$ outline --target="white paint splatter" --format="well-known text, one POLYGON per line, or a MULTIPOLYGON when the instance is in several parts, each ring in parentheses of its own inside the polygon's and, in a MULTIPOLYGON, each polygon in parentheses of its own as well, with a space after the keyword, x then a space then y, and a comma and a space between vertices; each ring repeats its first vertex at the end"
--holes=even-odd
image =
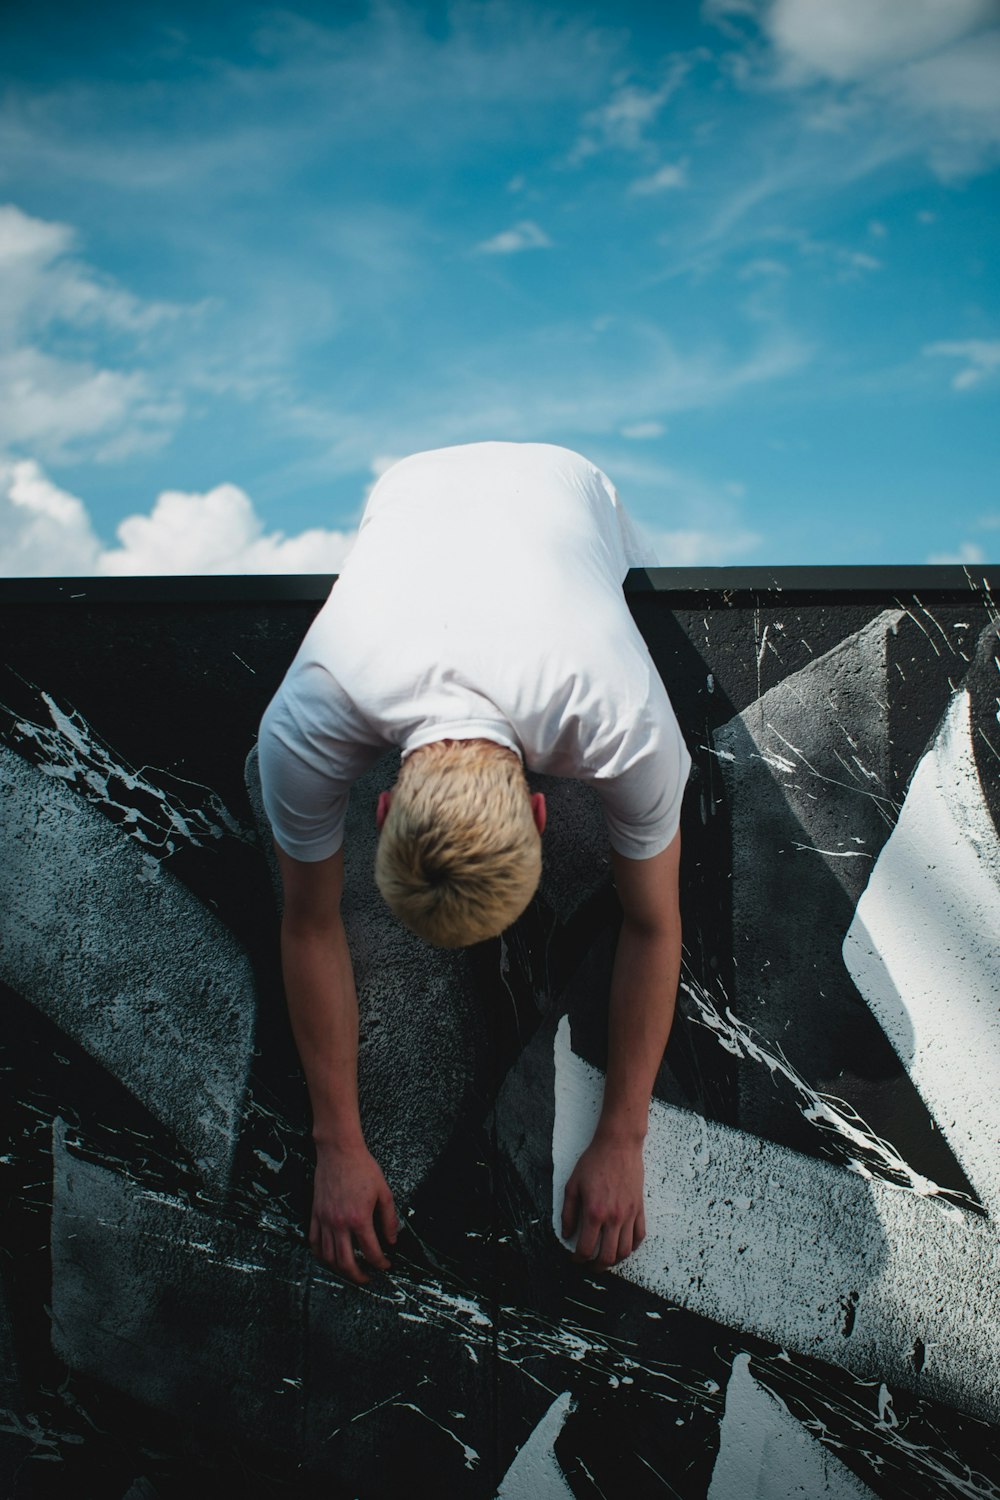
POLYGON ((771 767, 784 773, 794 772, 797 768, 795 762, 774 752, 763 751, 758 758, 771 767))
POLYGON ((783 1402, 756 1382, 750 1370, 750 1356, 744 1352, 734 1358, 720 1433, 720 1446, 706 1500, 825 1500, 876 1500, 872 1492, 792 1416, 783 1402))
POLYGON ((463 1453, 466 1469, 474 1469, 481 1459, 479 1453, 462 1439, 450 1428, 433 1417, 414 1402, 401 1400, 388 1403, 389 1405, 410 1410, 441 1430, 457 1444, 463 1453))
POLYGON ((898 1420, 893 1409, 892 1397, 884 1382, 880 1386, 878 1397, 878 1419, 881 1426, 894 1429, 898 1426, 898 1420))
POLYGON ((43 773, 66 783, 82 797, 109 812, 126 833, 164 859, 185 843, 199 847, 227 836, 252 843, 256 836, 232 815, 215 792, 203 784, 146 766, 136 769, 110 747, 76 709, 63 710, 48 692, 36 690, 52 721, 47 725, 19 716, 0 703, 0 739, 29 758, 43 773), (189 802, 192 793, 203 794, 189 802))
POLYGON ((578 1373, 579 1382, 593 1386, 640 1383, 646 1395, 671 1403, 705 1405, 705 1383, 689 1378, 682 1367, 654 1357, 644 1342, 604 1332, 561 1314, 554 1318, 511 1304, 501 1304, 494 1319, 475 1290, 463 1290, 428 1277, 421 1268, 413 1275, 397 1255, 391 1278, 380 1284, 372 1283, 359 1294, 394 1304, 400 1319, 439 1328, 457 1339, 474 1359, 477 1348, 488 1360, 496 1359, 516 1369, 526 1378, 548 1390, 541 1376, 542 1371, 551 1378, 549 1360, 564 1361, 578 1373))
POLYGON ((687 973, 680 986, 694 1006, 689 1018, 710 1031, 728 1054, 766 1066, 772 1078, 781 1077, 793 1086, 803 1117, 821 1133, 825 1144, 833 1149, 848 1169, 867 1179, 876 1177, 887 1183, 939 1201, 943 1211, 961 1217, 955 1205, 975 1206, 967 1194, 942 1187, 909 1165, 893 1144, 880 1137, 847 1102, 813 1089, 794 1068, 776 1044, 770 1045, 747 1024, 738 1018, 726 1004, 721 1008, 705 987, 687 973))
MULTIPOLYGON (((787 773, 804 768, 820 781, 836 787, 854 792, 860 791, 874 801, 884 819, 893 823, 897 808, 892 799, 883 793, 873 792, 861 786, 857 776, 843 756, 835 749, 834 754, 851 779, 846 781, 825 774, 817 769, 800 748, 791 744, 770 720, 766 728, 789 749, 796 758, 793 763, 774 752, 762 752, 760 758, 770 765, 787 773)), ((834 721, 852 745, 856 743, 851 738, 845 726, 834 716, 834 721)), ((786 682, 779 687, 787 687, 786 682)))
POLYGON ((757 1383, 783 1403, 805 1429, 829 1446, 851 1456, 856 1466, 867 1467, 881 1494, 923 1493, 960 1500, 1000 1500, 1000 1491, 994 1481, 974 1466, 974 1455, 988 1456, 996 1429, 965 1418, 958 1451, 937 1428, 934 1409, 919 1401, 902 1404, 894 1427, 879 1417, 879 1393, 889 1390, 880 1379, 865 1381, 830 1380, 828 1369, 814 1361, 798 1359, 783 1351, 773 1356, 753 1355, 751 1368, 757 1383))
POLYGON ((964 690, 955 694, 936 740, 915 771, 896 828, 878 857, 843 945, 844 960, 858 988, 879 1021, 985 1205, 1000 1214, 1000 1094, 995 1083, 1000 1074, 1000 843, 980 784, 972 747, 970 697, 964 690))
POLYGON ((65 1446, 82 1444, 86 1441, 82 1434, 44 1426, 36 1414, 30 1413, 23 1416, 8 1407, 0 1407, 0 1434, 10 1436, 31 1444, 33 1451, 31 1457, 36 1460, 47 1459, 57 1462, 63 1462, 62 1453, 65 1446))
POLYGON ((566 1391, 557 1397, 517 1453, 498 1488, 496 1500, 561 1500, 572 1499, 573 1493, 564 1476, 554 1452, 554 1446, 568 1414, 576 1408, 570 1392, 566 1391))

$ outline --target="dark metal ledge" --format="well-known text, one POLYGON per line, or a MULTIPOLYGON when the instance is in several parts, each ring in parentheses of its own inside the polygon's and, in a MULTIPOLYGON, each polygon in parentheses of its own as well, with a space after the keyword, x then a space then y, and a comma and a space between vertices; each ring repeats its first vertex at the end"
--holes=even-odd
MULTIPOLYGON (((1000 564, 958 565, 840 566, 632 568, 625 583, 626 594, 653 593, 688 596, 713 596, 727 603, 756 596, 819 596, 912 594, 919 591, 938 599, 947 596, 990 595, 992 578, 1000 577, 1000 564)), ((326 598, 337 576, 329 574, 273 575, 210 575, 0 579, 0 604, 45 603, 190 603, 316 602, 326 598)))

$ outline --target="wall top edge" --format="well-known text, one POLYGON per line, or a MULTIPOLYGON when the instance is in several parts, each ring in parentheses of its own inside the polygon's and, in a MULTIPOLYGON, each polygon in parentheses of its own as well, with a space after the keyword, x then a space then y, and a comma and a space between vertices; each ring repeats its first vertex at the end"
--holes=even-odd
MULTIPOLYGON (((813 595, 926 593, 990 596, 993 579, 1000 577, 1000 564, 928 565, 867 565, 632 568, 625 582, 626 594, 656 593, 718 596, 721 602, 730 602, 738 595, 808 594, 813 595)), ((337 576, 330 574, 276 575, 134 576, 110 578, 0 578, 0 604, 147 603, 190 603, 319 602, 327 596, 337 576)))

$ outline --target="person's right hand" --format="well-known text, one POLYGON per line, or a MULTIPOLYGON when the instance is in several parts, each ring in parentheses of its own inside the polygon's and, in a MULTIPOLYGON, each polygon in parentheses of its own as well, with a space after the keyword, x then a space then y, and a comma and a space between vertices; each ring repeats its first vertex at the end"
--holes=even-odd
POLYGON ((391 1267, 376 1235, 376 1222, 384 1240, 391 1246, 396 1242, 398 1223, 392 1194, 377 1163, 362 1143, 346 1147, 322 1143, 316 1145, 316 1161, 309 1243, 314 1254, 333 1269, 358 1285, 370 1280, 357 1260, 356 1249, 370 1266, 378 1270, 387 1270, 391 1267))

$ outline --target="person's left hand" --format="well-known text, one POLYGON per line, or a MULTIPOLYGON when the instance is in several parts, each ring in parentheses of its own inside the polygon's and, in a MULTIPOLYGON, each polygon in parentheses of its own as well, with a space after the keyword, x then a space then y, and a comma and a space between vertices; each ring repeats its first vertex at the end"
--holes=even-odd
POLYGON ((580 1158, 566 1185, 562 1217, 562 1233, 566 1240, 579 1233, 573 1259, 606 1268, 622 1261, 640 1245, 646 1234, 643 1200, 643 1173, 642 1142, 626 1142, 602 1135, 599 1127, 593 1140, 580 1158))

